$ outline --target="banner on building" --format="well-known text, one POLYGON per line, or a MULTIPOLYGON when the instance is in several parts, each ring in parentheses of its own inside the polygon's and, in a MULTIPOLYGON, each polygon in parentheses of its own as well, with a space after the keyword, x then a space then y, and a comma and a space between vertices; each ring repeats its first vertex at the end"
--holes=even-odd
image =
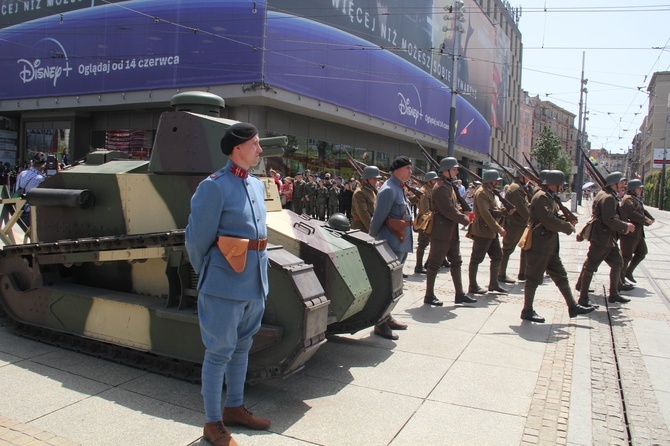
POLYGON ((654 148, 653 162, 652 167, 660 169, 662 168, 665 160, 666 169, 670 162, 670 148, 666 149, 662 148, 654 148), (665 151, 665 156, 664 154, 665 151))
MULTIPOLYGON (((268 3, 237 0, 132 0, 113 2, 66 2, 33 20, 33 12, 13 9, 15 16, 0 29, 1 72, 0 99, 50 98, 130 91, 242 84, 246 88, 283 89, 380 119, 376 125, 398 125, 444 140, 448 139, 452 73, 449 34, 443 31, 446 1, 418 0, 410 4, 396 0, 363 0, 356 2, 337 0, 272 0, 268 3)), ((509 41, 488 19, 474 0, 466 0, 464 29, 458 74, 455 143, 486 154, 489 150, 490 124, 502 126, 505 120, 506 84, 508 77, 509 41)), ((15 7, 20 8, 33 2, 17 2, 15 7)))

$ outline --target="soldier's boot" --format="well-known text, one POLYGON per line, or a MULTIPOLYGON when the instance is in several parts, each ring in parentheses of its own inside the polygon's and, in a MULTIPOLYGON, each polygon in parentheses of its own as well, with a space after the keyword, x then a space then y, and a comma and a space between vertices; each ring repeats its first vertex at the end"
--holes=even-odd
POLYGON ((595 310, 597 306, 586 305, 582 305, 576 302, 571 291, 568 281, 564 279, 557 285, 568 306, 569 313, 569 317, 573 318, 581 314, 587 314, 595 310))
POLYGON ((428 272, 426 282, 426 292, 424 298, 424 304, 436 306, 441 306, 444 304, 434 295, 434 287, 436 279, 436 273, 428 272))
MULTIPOLYGON (((582 268, 576 284, 575 289, 581 293, 584 271, 585 273, 585 268, 582 268)), ((595 289, 590 289, 590 281, 589 279, 589 284, 587 284, 587 290, 589 293, 593 293, 595 289)), ((591 279, 593 275, 593 273, 592 272, 591 275, 591 279)))
POLYGON ((469 285, 468 292, 476 294, 485 294, 488 292, 483 288, 479 287, 477 283, 477 278, 478 264, 470 263, 468 269, 469 281, 469 285))
POLYGON ((454 285, 455 291, 455 303, 459 304, 466 303, 475 303, 478 301, 475 299, 470 297, 466 294, 464 292, 462 281, 461 267, 452 267, 450 271, 452 281, 454 285))
POLYGON ((593 276, 593 272, 582 269, 582 271, 579 278, 578 283, 581 281, 579 285, 580 294, 579 297, 578 304, 585 307, 590 306, 589 297, 589 289, 593 276))
POLYGON ((544 323, 545 319, 535 312, 533 308, 534 297, 537 288, 537 284, 529 282, 527 282, 524 288, 524 306, 521 313, 521 319, 533 322, 544 323))
POLYGON ((624 272, 625 270, 625 278, 629 280, 630 282, 635 283, 637 282, 634 278, 633 273, 637 266, 641 263, 644 258, 645 257, 637 256, 639 255, 634 255, 627 268, 623 269, 624 272))
POLYGON ((506 272, 509 260, 511 253, 503 253, 503 256, 501 260, 499 271, 497 275, 497 281, 500 282, 514 284, 515 280, 507 276, 506 272))
POLYGON ((492 262, 490 271, 490 275, 488 287, 488 291, 496 292, 501 293, 506 293, 510 291, 502 287, 501 287, 498 281, 499 273, 499 262, 497 263, 492 262))
POLYGON ((417 248, 416 255, 416 265, 414 270, 415 274, 426 274, 427 272, 426 268, 423 265, 423 259, 425 251, 425 248, 417 248))
POLYGON ((620 296, 619 291, 621 286, 620 279, 621 275, 620 272, 621 272, 620 268, 612 268, 610 271, 610 280, 609 299, 608 299, 610 303, 626 303, 631 300, 620 296))

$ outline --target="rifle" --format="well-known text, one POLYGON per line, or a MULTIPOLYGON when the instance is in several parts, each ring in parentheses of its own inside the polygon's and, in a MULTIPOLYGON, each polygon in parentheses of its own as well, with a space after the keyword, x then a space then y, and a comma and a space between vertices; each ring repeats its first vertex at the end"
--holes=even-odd
MULTIPOLYGON (((472 209, 470 205, 460 193, 456 185, 451 182, 450 183, 456 196, 457 200, 461 207, 461 211, 464 213, 471 213, 472 209)), ((428 162, 433 168, 435 172, 439 172, 439 164, 421 144, 416 138, 415 141, 419 146, 424 156, 428 162)))
POLYGON ((363 173, 363 169, 357 164, 357 162, 353 156, 345 149, 344 150, 348 159, 348 161, 354 170, 362 177, 363 173))
MULTIPOLYGON (((491 190, 494 195, 499 199, 505 209, 509 211, 515 211, 516 209, 514 205, 504 198, 496 188, 492 188, 491 190)), ((484 184, 482 177, 481 177, 463 166, 459 162, 458 167, 466 171, 476 179, 484 184)))
MULTIPOLYGON (((489 156, 493 162, 500 166, 500 167, 507 175, 509 177, 514 181, 515 178, 513 174, 504 166, 496 159, 489 153, 489 156)), ((529 202, 533 198, 529 190, 522 186, 523 191, 525 192, 529 202)), ((517 166, 517 170, 522 170, 518 168, 517 166)), ((502 153, 505 153, 504 149, 502 153)), ((514 166, 516 167, 516 163, 514 166)))
POLYGON ((588 156, 581 148, 582 147, 577 147, 577 149, 580 153, 586 166, 589 173, 594 180, 601 188, 605 187, 605 180, 601 173, 597 169, 591 162, 590 158, 588 156))
MULTIPOLYGON (((524 152, 523 154, 524 158, 528 164, 529 166, 533 171, 536 177, 539 178, 539 173, 535 168, 531 162, 528 158, 524 152)), ((508 157, 508 158, 513 159, 510 155, 505 152, 508 157)))
MULTIPOLYGON (((567 222, 574 222, 574 224, 578 224, 578 217, 562 204, 559 196, 551 194, 554 200, 563 214, 567 222)), ((525 175, 537 184, 541 184, 538 177, 533 174, 526 168, 519 163, 507 153, 502 151, 507 155, 509 159, 515 166, 517 168, 523 171, 525 175)))

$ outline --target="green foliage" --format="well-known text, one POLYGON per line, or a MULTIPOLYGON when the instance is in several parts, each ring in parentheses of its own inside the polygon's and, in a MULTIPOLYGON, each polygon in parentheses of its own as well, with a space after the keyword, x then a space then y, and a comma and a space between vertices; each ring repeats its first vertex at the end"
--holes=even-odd
MULTIPOLYGON (((645 185, 643 194, 644 196, 644 204, 653 207, 658 207, 659 203, 659 192, 661 180, 660 175, 661 171, 657 171, 645 176, 645 185)), ((668 173, 666 170, 666 178, 664 194, 664 204, 663 208, 666 210, 670 210, 670 182, 668 182, 668 173)))
POLYGON ((542 132, 531 152, 532 157, 537 160, 540 165, 540 170, 561 170, 570 184, 572 162, 561 146, 560 140, 554 132, 550 128, 545 127, 542 132))
POLYGON ((547 127, 545 127, 542 132, 531 152, 532 157, 538 161, 541 170, 556 169, 556 164, 559 159, 559 154, 562 150, 560 140, 552 130, 547 127))

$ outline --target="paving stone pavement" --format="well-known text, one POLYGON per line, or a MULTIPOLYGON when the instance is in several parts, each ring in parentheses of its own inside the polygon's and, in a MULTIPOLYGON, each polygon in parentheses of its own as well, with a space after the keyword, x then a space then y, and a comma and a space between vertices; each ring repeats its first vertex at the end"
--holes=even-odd
MULTIPOLYGON (((601 307, 589 315, 571 319, 556 286, 548 279, 538 290, 535 307, 548 323, 535 325, 518 319, 523 303, 523 282, 512 285, 508 295, 482 295, 474 305, 453 305, 454 292, 448 269, 438 275, 437 290, 446 306, 435 308, 422 305, 425 276, 413 274, 414 256, 407 258, 405 293, 393 315, 410 326, 395 342, 376 337, 368 328, 352 335, 332 336, 301 371, 289 377, 248 387, 245 404, 253 411, 271 419, 273 423, 268 433, 231 428, 234 438, 242 445, 466 445, 631 445, 670 444, 670 345, 670 215, 651 208, 658 221, 646 231, 650 253, 636 273, 637 288, 628 294, 630 304, 609 304, 606 300, 608 269, 604 264, 594 278, 594 302, 601 307)), ((0 328, 0 445, 206 445, 200 438, 203 418, 198 386, 17 337, 5 327, 0 328)), ((589 245, 561 235, 561 253, 573 287, 589 245)), ((470 256, 471 242, 462 236, 462 253, 466 266, 470 256)), ((509 273, 514 276, 519 259, 517 249, 510 262, 509 273)), ((588 202, 578 210, 581 223, 588 221, 588 202)), ((479 269, 480 281, 488 279, 488 259, 479 269)))

